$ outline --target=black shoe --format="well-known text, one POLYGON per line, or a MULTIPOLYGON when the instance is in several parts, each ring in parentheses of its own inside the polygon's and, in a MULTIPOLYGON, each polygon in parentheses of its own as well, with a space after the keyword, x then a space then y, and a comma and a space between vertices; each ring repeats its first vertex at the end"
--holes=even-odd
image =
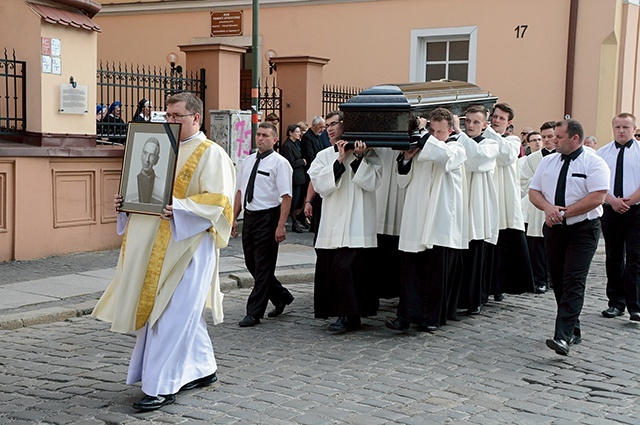
POLYGON ((359 317, 355 316, 349 317, 343 316, 338 318, 336 322, 328 326, 328 331, 334 334, 339 334, 348 332, 359 328, 361 323, 359 317))
POLYGON ((534 293, 538 294, 542 294, 546 293, 547 289, 546 285, 539 285, 535 287, 534 292, 534 293))
POLYGON ((156 410, 166 405, 174 403, 175 399, 175 394, 168 394, 170 395, 146 396, 138 402, 133 403, 134 408, 140 411, 151 411, 156 410))
POLYGON ((426 325, 422 324, 416 327, 417 330, 423 332, 434 332, 438 330, 439 330, 439 326, 435 325, 426 325))
POLYGON ((311 225, 307 224, 306 220, 304 221, 298 221, 298 225, 304 230, 309 230, 311 225))
POLYGON ((304 232, 302 228, 300 228, 296 221, 292 226, 292 231, 296 233, 302 233, 304 232))
POLYGON ((290 304, 294 299, 293 295, 288 302, 280 302, 276 304, 274 304, 274 309, 270 311, 267 315, 269 318, 273 318, 277 317, 282 314, 286 306, 290 304))
POLYGON ((609 307, 609 308, 603 311, 602 310, 602 315, 607 318, 612 318, 623 315, 624 314, 624 310, 625 309, 621 310, 615 307, 609 307))
POLYGON ((474 308, 469 308, 466 312, 467 315, 477 315, 481 313, 482 307, 483 306, 478 306, 474 308))
POLYGON ((569 350, 570 350, 569 345, 566 341, 558 339, 547 339, 546 342, 547 347, 555 351, 557 354, 566 356, 567 354, 568 356, 569 350))
POLYGON ((401 318, 397 317, 393 320, 387 321, 385 322, 385 326, 389 329, 396 331, 401 331, 409 329, 410 325, 410 324, 401 318))
POLYGON ((499 293, 501 294, 497 294, 493 295, 494 301, 499 302, 503 301, 504 299, 504 293, 499 293))
POLYGON ((633 312, 631 313, 630 314, 630 320, 632 321, 636 321, 640 322, 640 312, 633 312))
POLYGON ((217 382, 218 379, 215 372, 211 375, 205 376, 205 377, 194 380, 182 386, 179 391, 184 391, 193 389, 201 387, 205 387, 217 382))
POLYGON ((582 339, 580 335, 572 335, 572 336, 569 342, 569 346, 576 345, 580 344, 582 341, 582 339))
POLYGON ((239 322, 239 326, 242 327, 252 327, 260 323, 260 319, 249 315, 247 315, 239 322))

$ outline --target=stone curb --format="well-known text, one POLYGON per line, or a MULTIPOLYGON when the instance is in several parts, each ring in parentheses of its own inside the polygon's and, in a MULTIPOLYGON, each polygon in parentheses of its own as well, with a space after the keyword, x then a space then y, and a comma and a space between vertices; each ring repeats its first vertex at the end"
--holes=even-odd
MULTIPOLYGON (((63 321, 73 317, 77 317, 86 315, 90 315, 101 293, 96 293, 96 300, 90 300, 66 306, 46 307, 16 313, 0 314, 0 330, 11 330, 34 325, 63 321)), ((227 292, 241 288, 249 288, 253 287, 254 282, 253 278, 249 272, 243 272, 239 273, 232 273, 227 276, 220 276, 221 292, 227 292)), ((299 269, 281 270, 277 272, 278 279, 284 284, 292 284, 312 282, 314 275, 314 268, 301 268, 299 269)))

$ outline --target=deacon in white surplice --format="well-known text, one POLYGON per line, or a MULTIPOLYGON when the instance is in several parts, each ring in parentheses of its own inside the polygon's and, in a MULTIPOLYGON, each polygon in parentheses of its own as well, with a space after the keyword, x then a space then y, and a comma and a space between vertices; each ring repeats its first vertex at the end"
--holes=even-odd
POLYGON ((308 171, 314 189, 322 198, 322 212, 315 246, 317 255, 314 289, 314 313, 316 318, 338 317, 337 321, 329 326, 328 331, 337 334, 360 328, 360 318, 375 315, 379 305, 377 293, 372 288, 372 268, 370 262, 372 248, 376 247, 376 201, 375 192, 379 185, 382 172, 382 164, 376 152, 360 141, 356 141, 352 150, 346 149, 347 142, 335 139, 334 135, 342 132, 342 112, 327 117, 326 123, 332 146, 319 152, 308 171))
POLYGON ((533 279, 524 230, 524 222, 521 205, 520 187, 517 160, 521 145, 520 139, 516 136, 504 136, 506 128, 511 123, 514 117, 514 110, 507 103, 499 103, 494 106, 489 127, 484 131, 483 136, 497 141, 499 149, 494 176, 494 180, 498 197, 499 215, 499 235, 494 256, 493 280, 489 292, 483 295, 483 302, 487 301, 489 295, 494 295, 495 301, 502 301, 504 293, 517 294, 533 291, 533 279))
POLYGON ((463 252, 463 270, 460 288, 453 288, 449 304, 449 316, 454 318, 457 308, 466 309, 468 314, 478 314, 483 303, 482 294, 488 293, 492 272, 494 249, 498 239, 499 210, 497 194, 493 177, 498 151, 498 144, 495 140, 483 137, 482 133, 488 125, 487 119, 488 111, 484 106, 476 105, 468 108, 465 113, 465 134, 461 130, 458 117, 454 117, 454 130, 457 135, 457 140, 464 146, 467 158, 465 163, 466 179, 469 193, 467 207, 469 223, 469 249, 463 252))
MULTIPOLYGON (((179 93, 168 99, 167 122, 181 122, 181 128, 172 204, 166 206, 161 217, 132 213, 128 215, 121 212, 118 217, 118 230, 124 237, 115 277, 93 311, 95 317, 112 323, 111 330, 126 333, 135 332, 137 337, 128 371, 127 384, 141 382, 145 397, 134 404, 134 408, 143 411, 155 410, 174 401, 177 392, 211 384, 216 381, 217 366, 205 319, 205 305, 213 309, 214 323, 222 322, 222 298, 218 278, 219 249, 227 245, 233 220, 233 199, 235 184, 235 172, 233 163, 221 147, 209 140, 199 131, 203 106, 201 101, 190 93, 179 93)), ((114 201, 117 209, 121 206, 122 197, 116 194, 114 201)))
POLYGON ((456 279, 456 271, 460 271, 462 250, 468 248, 468 220, 465 214, 466 184, 463 165, 466 158, 465 149, 458 141, 448 139, 453 130, 453 116, 447 109, 437 108, 430 114, 429 133, 420 140, 421 150, 413 149, 405 152, 404 159, 398 165, 398 182, 401 187, 406 187, 406 195, 401 224, 399 248, 402 252, 401 294, 396 319, 384 323, 387 328, 399 331, 409 328, 410 324, 417 324, 420 331, 434 331, 446 323, 448 291, 456 279))

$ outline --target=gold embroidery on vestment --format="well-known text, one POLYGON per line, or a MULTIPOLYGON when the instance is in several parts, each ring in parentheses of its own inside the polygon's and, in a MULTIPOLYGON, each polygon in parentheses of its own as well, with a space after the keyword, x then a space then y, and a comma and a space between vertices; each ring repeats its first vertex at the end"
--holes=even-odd
MULTIPOLYGON (((136 330, 142 328, 148 320, 154 305, 157 293, 158 282, 161 274, 167 249, 171 238, 171 230, 169 220, 161 220, 158 229, 150 257, 148 266, 141 292, 136 315, 136 330)), ((196 168, 203 154, 214 142, 205 140, 198 146, 190 156, 178 174, 173 189, 173 197, 180 199, 184 199, 191 179, 196 168)))

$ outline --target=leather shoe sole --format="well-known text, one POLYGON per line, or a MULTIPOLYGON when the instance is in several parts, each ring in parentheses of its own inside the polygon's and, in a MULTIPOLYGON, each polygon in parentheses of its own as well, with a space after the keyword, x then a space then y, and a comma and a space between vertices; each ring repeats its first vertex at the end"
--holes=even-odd
POLYGON ((260 323, 260 319, 249 315, 248 315, 239 322, 239 326, 242 327, 252 327, 260 323))
POLYGON ((294 299, 292 296, 291 299, 287 302, 282 302, 275 305, 274 309, 267 313, 268 318, 274 318, 280 316, 283 312, 286 306, 292 303, 294 299))
POLYGON ((635 321, 640 322, 640 312, 633 312, 631 313, 630 314, 630 319, 631 321, 635 321))
POLYGON ((215 372, 211 375, 205 376, 205 377, 194 380, 184 385, 180 389, 180 391, 185 391, 201 387, 205 387, 217 382, 218 379, 215 372))
POLYGON ((625 311, 620 310, 615 307, 609 307, 609 308, 603 311, 602 310, 602 315, 607 318, 612 318, 623 315, 625 311))
POLYGON ((146 396, 141 400, 132 404, 134 408, 140 411, 151 411, 156 410, 166 405, 171 404, 175 402, 175 395, 172 394, 168 395, 146 396))
POLYGON ((561 340, 547 339, 546 342, 547 347, 555 351, 557 354, 566 356, 569 352, 569 346, 566 342, 561 340))

